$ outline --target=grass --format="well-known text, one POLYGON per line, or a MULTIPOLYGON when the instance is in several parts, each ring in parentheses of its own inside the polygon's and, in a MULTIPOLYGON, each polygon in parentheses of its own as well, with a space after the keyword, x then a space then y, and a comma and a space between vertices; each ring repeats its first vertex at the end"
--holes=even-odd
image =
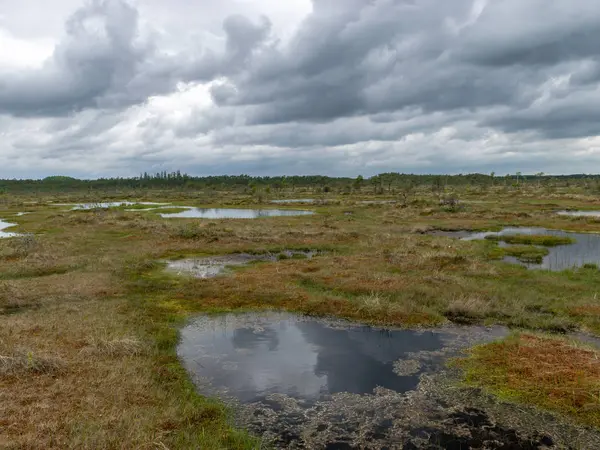
MULTIPOLYGON (((577 329, 600 334, 600 279, 591 267, 559 272, 535 271, 489 259, 494 242, 470 242, 419 233, 434 229, 496 230, 508 226, 539 226, 585 232, 600 232, 600 222, 557 216, 549 203, 577 208, 595 205, 597 198, 563 195, 550 198, 524 191, 517 196, 499 189, 487 193, 463 192, 460 211, 445 211, 430 191, 422 191, 405 207, 399 204, 362 204, 369 196, 335 196, 313 206, 318 215, 255 220, 166 220, 149 211, 60 211, 38 198, 38 204, 24 204, 32 198, 0 198, 0 217, 19 223, 15 231, 35 236, 0 240, 0 352, 5 369, 0 375, 0 447, 59 449, 167 448, 258 449, 260 442, 232 426, 227 410, 220 402, 198 395, 175 354, 179 328, 194 314, 267 308, 295 311, 312 315, 334 315, 368 323, 403 326, 434 326, 445 323, 496 323, 525 329, 561 332, 577 329), (281 254, 285 249, 318 251, 310 260, 297 256, 240 268, 230 276, 204 280, 166 275, 157 261, 167 258, 244 252, 281 254), (26 209, 32 213, 12 220, 12 213, 26 209)), ((213 206, 253 204, 254 200, 234 193, 185 193, 171 197, 156 192, 156 200, 213 206), (217 205, 209 203, 218 194, 217 205)), ((109 200, 70 195, 52 199, 58 203, 109 200)), ((544 250, 527 244, 512 248, 523 258, 544 250)))
POLYGON ((494 241, 501 241, 510 244, 514 244, 529 245, 550 247, 573 244, 575 240, 567 236, 539 235, 513 234, 515 235, 492 235, 486 236, 486 239, 494 241))
POLYGON ((497 247, 493 249, 493 257, 499 259, 505 256, 511 256, 516 258, 520 261, 526 263, 534 263, 539 264, 543 262, 543 258, 549 254, 549 252, 547 248, 530 245, 512 245, 509 247, 497 247))
POLYGON ((596 427, 600 427, 600 354, 598 350, 577 345, 562 339, 525 333, 514 335, 505 340, 476 347, 472 349, 468 358, 460 360, 456 363, 465 370, 465 381, 469 384, 484 388, 503 399, 533 405, 571 417, 579 422, 596 427))
POLYGON ((59 359, 47 357, 41 357, 30 352, 19 352, 19 353, 8 355, 0 355, 0 376, 6 379, 13 377, 20 377, 38 374, 52 374, 58 372, 61 368, 63 364, 59 359))

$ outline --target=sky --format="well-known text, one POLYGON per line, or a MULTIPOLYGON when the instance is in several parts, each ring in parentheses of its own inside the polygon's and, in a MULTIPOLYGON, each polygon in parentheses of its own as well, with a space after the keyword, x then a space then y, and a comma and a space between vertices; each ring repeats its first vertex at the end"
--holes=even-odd
POLYGON ((83 178, 135 176, 143 172, 180 170, 191 175, 223 174, 369 176, 383 172, 424 173, 600 173, 600 1, 592 0, 55 0, 0 0, 0 178, 36 178, 59 174, 83 178))

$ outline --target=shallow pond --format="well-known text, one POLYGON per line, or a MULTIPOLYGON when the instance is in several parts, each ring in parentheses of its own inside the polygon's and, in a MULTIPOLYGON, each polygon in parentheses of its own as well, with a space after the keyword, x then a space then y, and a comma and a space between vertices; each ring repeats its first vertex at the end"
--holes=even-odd
MULTIPOLYGON (((263 438, 263 443, 277 448, 344 449, 366 449, 511 448, 536 449, 555 442, 574 442, 575 437, 581 439, 580 431, 561 427, 554 434, 555 418, 549 425, 538 411, 528 412, 523 406, 510 411, 472 390, 459 390, 445 365, 448 358, 461 354, 461 349, 505 336, 508 330, 498 327, 448 327, 431 330, 380 329, 333 319, 316 319, 286 313, 267 312, 247 314, 201 317, 192 322, 182 330, 178 354, 201 394, 217 396, 232 408, 236 424, 263 438), (552 435, 540 435, 536 429, 543 429, 552 435)), ((599 436, 584 436, 588 443, 599 436)))
POLYGON ((192 258, 170 261, 167 262, 166 271, 180 275, 189 275, 198 278, 211 278, 226 273, 229 266, 242 266, 257 261, 276 261, 280 259, 297 258, 311 258, 318 253, 310 251, 300 251, 286 250, 281 252, 261 254, 256 255, 243 253, 227 255, 222 255, 200 258, 192 258))
POLYGON ((505 329, 478 327, 420 331, 396 329, 388 330, 352 324, 342 321, 329 321, 282 313, 263 313, 199 318, 183 329, 178 353, 187 369, 200 381, 199 385, 211 391, 223 392, 245 403, 265 400, 269 394, 283 394, 304 401, 315 401, 325 396, 343 392, 358 394, 372 393, 377 386, 403 393, 416 388, 421 374, 436 371, 449 356, 457 354, 459 349, 480 341, 490 340, 505 335, 505 329))
POLYGON ((17 233, 9 232, 5 232, 4 230, 14 226, 16 226, 16 224, 6 222, 0 219, 0 238, 8 238, 18 236, 20 235, 17 233))
POLYGON ((170 213, 160 214, 164 218, 194 218, 217 219, 253 219, 265 217, 288 216, 297 216, 310 215, 315 214, 311 211, 295 210, 261 209, 245 209, 223 208, 195 208, 186 207, 186 210, 178 213, 170 213))
POLYGON ((504 261, 520 264, 533 269, 544 269, 554 271, 558 271, 582 266, 586 264, 596 264, 600 265, 600 234, 577 233, 558 230, 553 230, 542 228, 514 228, 510 227, 497 232, 467 232, 463 231, 449 232, 435 232, 432 234, 459 238, 465 240, 479 240, 484 239, 488 236, 496 236, 520 234, 531 235, 545 235, 565 237, 569 237, 575 240, 573 244, 552 247, 548 247, 549 254, 544 257, 541 264, 529 263, 524 263, 519 261, 513 257, 506 257, 504 261))

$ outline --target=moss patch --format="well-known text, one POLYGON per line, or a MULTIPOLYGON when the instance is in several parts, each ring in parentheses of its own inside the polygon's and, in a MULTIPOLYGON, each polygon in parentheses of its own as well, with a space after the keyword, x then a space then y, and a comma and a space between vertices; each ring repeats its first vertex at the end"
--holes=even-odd
POLYGON ((505 340, 476 347, 471 350, 468 358, 459 360, 455 363, 465 369, 465 381, 469 384, 485 388, 504 399, 535 405, 545 409, 568 415, 580 422, 598 427, 600 423, 600 352, 591 348, 577 347, 565 340, 529 334, 521 334, 509 337, 505 340))

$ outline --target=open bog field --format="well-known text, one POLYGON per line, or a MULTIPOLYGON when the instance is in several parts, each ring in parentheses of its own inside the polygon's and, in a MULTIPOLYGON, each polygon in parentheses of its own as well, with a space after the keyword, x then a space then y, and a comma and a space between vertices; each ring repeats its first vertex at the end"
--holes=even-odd
POLYGON ((599 200, 593 193, 568 188, 552 190, 533 185, 479 189, 460 186, 443 195, 427 186, 415 187, 409 194, 355 190, 348 192, 282 191, 266 196, 223 190, 185 192, 153 191, 52 194, 2 194, 0 202, 0 447, 11 449, 118 449, 402 448, 600 448, 600 362, 596 336, 600 336, 600 278, 595 233, 600 233, 599 200), (580 210, 588 214, 558 214, 580 210))

